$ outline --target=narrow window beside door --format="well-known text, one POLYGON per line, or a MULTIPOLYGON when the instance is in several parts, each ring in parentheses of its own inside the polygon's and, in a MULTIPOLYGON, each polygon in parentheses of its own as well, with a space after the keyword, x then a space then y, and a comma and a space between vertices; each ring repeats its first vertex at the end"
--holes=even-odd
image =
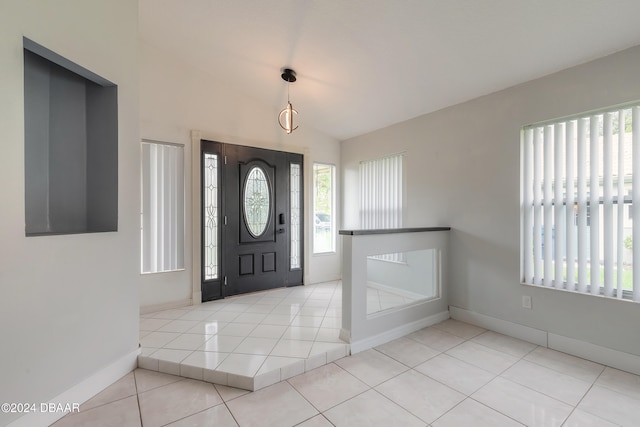
POLYGON ((291 237, 290 246, 290 269, 300 269, 302 265, 301 254, 302 231, 301 220, 301 165, 298 163, 290 163, 290 215, 291 219, 290 232, 291 237))
POLYGON ((334 224, 335 224, 333 208, 334 204, 334 186, 335 166, 330 164, 314 163, 313 168, 314 196, 314 227, 313 240, 314 254, 335 252, 335 239, 334 224))
POLYGON ((203 270, 204 280, 211 280, 219 278, 219 257, 218 250, 219 244, 218 209, 219 192, 218 167, 218 154, 204 152, 203 179, 203 270))

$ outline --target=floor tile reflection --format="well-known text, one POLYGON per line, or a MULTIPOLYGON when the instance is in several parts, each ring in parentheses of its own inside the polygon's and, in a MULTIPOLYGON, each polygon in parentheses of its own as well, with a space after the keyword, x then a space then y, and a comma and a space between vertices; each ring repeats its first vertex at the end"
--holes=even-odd
MULTIPOLYGON (((140 316, 141 334, 157 347, 145 347, 142 354, 163 355, 164 360, 155 360, 156 370, 137 369, 81 405, 80 412, 68 415, 55 423, 55 427, 95 425, 100 426, 287 426, 318 427, 341 426, 503 426, 640 426, 640 376, 621 371, 460 322, 449 320, 347 358, 345 347, 334 336, 340 329, 323 327, 323 321, 340 313, 338 283, 331 284, 258 294, 190 309, 178 309, 140 316), (183 332, 164 332, 156 330, 177 320, 194 321, 198 324, 183 332), (250 312, 266 316, 260 324, 236 322, 232 320, 250 312), (220 335, 229 324, 248 325, 246 335, 220 335), (252 392, 236 387, 257 384, 259 390, 252 392), (321 310, 325 313, 320 322, 314 319, 321 310), (172 342, 178 343, 179 349, 166 347, 172 342), (215 323, 215 327, 205 327, 207 322, 215 323), (171 373, 157 372, 161 368, 171 373)), ((244 315, 241 320, 248 322, 258 318, 244 315)))

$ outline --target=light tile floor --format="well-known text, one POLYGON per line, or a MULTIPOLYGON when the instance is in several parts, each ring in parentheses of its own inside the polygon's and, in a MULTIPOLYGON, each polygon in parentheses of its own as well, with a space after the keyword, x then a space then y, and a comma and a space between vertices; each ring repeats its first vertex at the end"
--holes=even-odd
POLYGON ((194 380, 144 369, 135 370, 81 406, 81 411, 61 419, 54 427, 91 426, 299 426, 310 427, 335 426, 430 426, 434 427, 556 426, 574 427, 597 426, 640 426, 640 377, 450 319, 370 350, 338 360, 254 392, 194 380))
POLYGON ((346 356, 350 346, 339 339, 342 311, 341 307, 342 295, 340 281, 319 284, 280 289, 228 298, 199 305, 144 314, 140 318, 141 353, 138 359, 138 367, 159 372, 255 391, 346 356))

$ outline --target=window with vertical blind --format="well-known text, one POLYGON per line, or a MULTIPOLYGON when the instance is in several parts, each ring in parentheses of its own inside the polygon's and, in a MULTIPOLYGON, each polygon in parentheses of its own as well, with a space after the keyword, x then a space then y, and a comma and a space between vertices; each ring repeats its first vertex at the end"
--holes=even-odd
POLYGON ((361 162, 359 166, 360 182, 360 224, 363 229, 374 229, 397 228, 402 227, 403 219, 402 209, 403 205, 403 153, 361 162))
MULTIPOLYGON (((399 228, 403 227, 403 153, 361 162, 359 166, 360 184, 360 224, 363 229, 376 229, 399 228)), ((405 253, 386 253, 369 257, 383 261, 402 263, 406 262, 405 253)))
POLYGON ((180 145, 146 140, 142 142, 141 241, 141 269, 143 273, 152 273, 179 270, 184 268, 184 147, 180 145))
POLYGON ((640 265, 640 249, 636 249, 634 243, 640 241, 640 220, 640 207, 635 207, 634 200, 640 200, 640 182, 635 182, 634 177, 640 178, 640 107, 636 104, 607 109, 566 119, 525 127, 522 131, 521 251, 523 283, 640 302, 640 275, 634 275, 634 265, 640 265))

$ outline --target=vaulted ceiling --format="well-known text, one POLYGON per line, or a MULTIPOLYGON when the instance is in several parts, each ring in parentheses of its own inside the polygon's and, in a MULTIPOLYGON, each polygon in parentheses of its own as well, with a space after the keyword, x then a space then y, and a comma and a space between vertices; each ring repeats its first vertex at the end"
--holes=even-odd
POLYGON ((180 0, 140 0, 140 30, 143 41, 160 47, 177 58, 207 70, 213 79, 266 104, 282 108, 286 102, 286 84, 279 76, 284 65, 297 71, 298 81, 291 85, 291 99, 301 122, 342 140, 368 132, 567 68, 633 46, 640 44, 640 1, 636 0, 180 0))

